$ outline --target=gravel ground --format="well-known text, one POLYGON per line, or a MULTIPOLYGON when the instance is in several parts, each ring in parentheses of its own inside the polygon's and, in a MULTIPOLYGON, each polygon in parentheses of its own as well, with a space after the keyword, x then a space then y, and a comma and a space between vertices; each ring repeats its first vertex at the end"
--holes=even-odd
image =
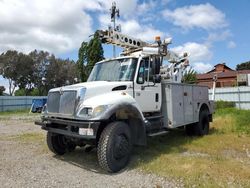
POLYGON ((183 187, 182 182, 177 182, 150 174, 146 174, 131 166, 131 165, 121 172, 114 174, 107 174, 99 168, 96 155, 96 150, 94 150, 89 153, 85 153, 84 149, 78 148, 73 153, 67 154, 61 157, 56 156, 49 151, 48 150, 45 144, 45 132, 41 130, 39 126, 35 126, 33 122, 37 116, 26 117, 22 116, 8 117, 0 117, 0 187, 72 187, 158 187, 183 187), (34 140, 34 138, 24 137, 25 134, 38 136, 39 141, 34 140))

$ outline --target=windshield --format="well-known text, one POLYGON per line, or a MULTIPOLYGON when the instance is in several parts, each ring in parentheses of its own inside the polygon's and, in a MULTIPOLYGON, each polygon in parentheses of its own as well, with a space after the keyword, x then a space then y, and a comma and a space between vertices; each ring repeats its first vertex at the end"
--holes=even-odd
POLYGON ((134 77, 135 72, 137 63, 137 59, 135 58, 126 58, 122 59, 117 59, 101 63, 96 64, 91 72, 90 77, 89 75, 88 81, 132 81, 134 77))

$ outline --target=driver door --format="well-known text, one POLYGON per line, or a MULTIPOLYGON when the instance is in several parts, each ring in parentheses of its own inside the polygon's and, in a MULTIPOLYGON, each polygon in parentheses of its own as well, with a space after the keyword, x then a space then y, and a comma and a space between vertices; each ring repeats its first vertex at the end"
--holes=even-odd
POLYGON ((144 112, 155 112, 160 111, 161 105, 161 85, 160 83, 156 83, 154 84, 153 80, 153 76, 152 65, 153 61, 151 61, 149 57, 146 57, 141 59, 137 75, 135 82, 135 98, 143 113, 144 112))

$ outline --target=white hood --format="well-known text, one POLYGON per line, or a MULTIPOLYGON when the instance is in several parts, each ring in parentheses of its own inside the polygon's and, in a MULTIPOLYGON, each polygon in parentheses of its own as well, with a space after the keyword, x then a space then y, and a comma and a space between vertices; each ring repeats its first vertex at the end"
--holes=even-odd
POLYGON ((81 89, 85 88, 86 90, 84 98, 84 100, 98 95, 107 93, 112 91, 112 89, 118 86, 127 86, 127 89, 132 88, 132 82, 130 81, 119 81, 115 82, 101 81, 95 81, 91 82, 87 82, 71 85, 69 86, 65 86, 57 88, 51 89, 50 92, 53 92, 63 90, 63 91, 74 90, 78 92, 79 95, 81 89))

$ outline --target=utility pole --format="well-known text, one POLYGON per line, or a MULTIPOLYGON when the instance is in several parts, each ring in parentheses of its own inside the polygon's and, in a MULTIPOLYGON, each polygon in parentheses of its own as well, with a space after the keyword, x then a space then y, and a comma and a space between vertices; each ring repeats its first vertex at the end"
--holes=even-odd
MULTIPOLYGON (((118 31, 120 30, 118 26, 116 29, 116 22, 115 24, 116 19, 116 15, 119 19, 120 15, 119 14, 119 9, 116 8, 116 2, 114 2, 113 1, 112 6, 110 10, 111 16, 111 22, 113 22, 113 29, 114 31, 118 30, 118 31)), ((113 47, 113 57, 116 57, 116 49, 114 44, 113 47)))

